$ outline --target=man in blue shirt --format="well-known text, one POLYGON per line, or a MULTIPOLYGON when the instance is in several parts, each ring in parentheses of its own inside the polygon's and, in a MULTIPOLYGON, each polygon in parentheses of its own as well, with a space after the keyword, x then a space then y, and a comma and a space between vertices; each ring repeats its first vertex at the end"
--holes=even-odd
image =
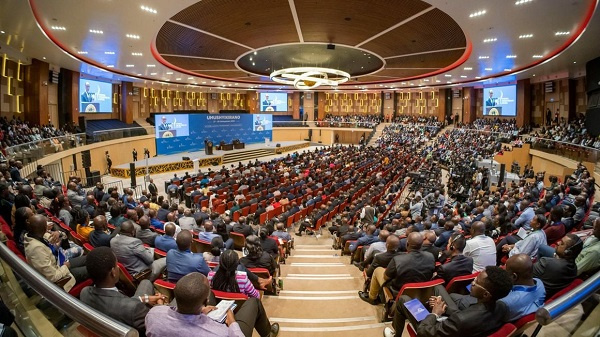
POLYGON ((504 318, 505 322, 510 322, 515 321, 531 313, 536 312, 538 308, 544 305, 546 294, 545 288, 541 280, 533 277, 533 264, 531 258, 525 254, 516 254, 509 258, 506 263, 506 270, 510 275, 513 280, 513 285, 512 289, 508 295, 500 300, 506 304, 508 310, 504 318))
POLYGON ((167 252, 173 249, 178 249, 174 236, 176 231, 176 226, 172 223, 168 223, 165 227, 165 234, 155 238, 155 248, 159 249, 165 252, 167 252))
MULTIPOLYGON (((366 246, 378 241, 380 241, 378 237, 375 233, 376 229, 375 225, 369 225, 366 230, 366 234, 361 237, 355 242, 351 243, 349 247, 350 252, 354 253, 356 250, 358 246, 366 246)), ((359 260, 360 256, 354 256, 359 254, 353 254, 353 261, 354 260, 359 260)))
POLYGON ((218 236, 218 234, 213 233, 214 229, 214 227, 212 221, 208 220, 204 222, 204 227, 205 231, 204 232, 200 232, 198 233, 198 237, 199 239, 204 241, 211 242, 214 237, 218 236))
POLYGON ((193 253, 190 251, 192 240, 192 235, 190 231, 186 230, 182 230, 178 235, 177 240, 176 238, 177 249, 173 249, 168 251, 166 259, 168 278, 169 282, 175 283, 182 277, 193 272, 198 272, 207 276, 210 269, 203 258, 202 254, 193 253))
POLYGON ((515 221, 513 225, 513 229, 518 229, 522 226, 526 231, 531 229, 530 225, 531 221, 535 214, 534 210, 530 205, 530 200, 525 199, 521 202, 520 207, 521 213, 519 217, 515 221))

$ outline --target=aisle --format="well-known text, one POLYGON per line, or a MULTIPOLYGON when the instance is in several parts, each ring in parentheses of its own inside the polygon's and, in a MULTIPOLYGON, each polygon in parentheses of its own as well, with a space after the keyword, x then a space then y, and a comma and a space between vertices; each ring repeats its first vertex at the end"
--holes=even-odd
POLYGON ((381 336, 385 325, 378 322, 381 306, 375 307, 360 300, 357 293, 363 285, 363 274, 355 267, 349 264, 350 256, 339 256, 339 250, 333 250, 331 246, 332 240, 328 232, 324 230, 324 236, 317 239, 313 236, 295 237, 295 248, 281 269, 284 286, 279 296, 264 296, 263 302, 271 321, 280 323, 280 336, 285 337, 303 336, 318 337, 332 336, 347 337, 381 336))

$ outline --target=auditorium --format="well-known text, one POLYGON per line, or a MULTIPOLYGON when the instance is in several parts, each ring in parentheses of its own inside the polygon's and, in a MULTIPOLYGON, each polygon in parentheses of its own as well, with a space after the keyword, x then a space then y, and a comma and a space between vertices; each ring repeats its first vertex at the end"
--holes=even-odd
POLYGON ((600 178, 600 0, 243 0, 124 0, 0 0, 0 336, 147 337, 395 337, 589 337, 600 335, 600 178))

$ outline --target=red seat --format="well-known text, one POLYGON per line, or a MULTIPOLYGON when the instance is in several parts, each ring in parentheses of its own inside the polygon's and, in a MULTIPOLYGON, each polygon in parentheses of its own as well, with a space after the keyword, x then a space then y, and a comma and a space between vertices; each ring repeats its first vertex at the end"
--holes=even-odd
POLYGON ((514 325, 510 323, 505 323, 499 330, 492 334, 487 337, 504 337, 511 336, 517 329, 514 325))
POLYGON ((244 301, 248 299, 248 296, 244 294, 240 293, 235 293, 220 291, 212 289, 212 291, 216 298, 220 300, 227 300, 244 301))
POLYGON ((250 206, 245 206, 247 207, 243 207, 241 210, 243 216, 247 216, 248 215, 250 210, 250 206))
POLYGON ((95 248, 89 243, 84 243, 83 246, 83 248, 86 254, 93 250, 95 248))
POLYGON ((233 245, 234 249, 241 250, 245 245, 245 237, 243 234, 235 232, 230 232, 229 235, 233 240, 233 245))
POLYGON ((210 251, 212 248, 211 243, 204 240, 198 239, 193 239, 191 249, 192 252, 197 253, 202 253, 210 251))
POLYGON ((166 281, 161 279, 158 279, 153 283, 156 290, 161 294, 167 297, 168 298, 166 302, 164 303, 169 303, 174 297, 174 291, 176 284, 171 282, 166 281))
MULTIPOLYGON (((420 282, 408 283, 404 284, 398 293, 394 298, 392 291, 389 287, 386 286, 382 288, 384 295, 386 304, 387 303, 394 300, 397 301, 401 295, 406 295, 413 299, 419 299, 423 303, 427 302, 429 298, 435 294, 434 289, 435 286, 441 285, 445 282, 441 279, 436 279, 438 280, 433 280, 424 282, 420 282)), ((394 305, 386 305, 384 316, 385 319, 390 319, 393 315, 393 311, 394 305)))
POLYGON ((264 224, 266 221, 268 216, 268 212, 263 212, 265 213, 260 214, 259 219, 259 224, 264 224))
POLYGON ((77 298, 79 298, 81 292, 85 287, 94 285, 92 279, 86 279, 86 280, 82 282, 75 285, 68 293, 73 296, 77 298))
POLYGON ((478 276, 479 272, 478 272, 468 275, 454 277, 446 286, 447 293, 456 293, 465 295, 469 293, 466 288, 470 284, 471 284, 474 279, 478 276))

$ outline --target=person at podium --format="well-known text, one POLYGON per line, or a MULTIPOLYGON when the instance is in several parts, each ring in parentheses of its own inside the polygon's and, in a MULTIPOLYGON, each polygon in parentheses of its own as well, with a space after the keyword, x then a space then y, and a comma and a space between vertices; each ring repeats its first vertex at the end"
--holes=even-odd
POLYGON ((171 123, 169 123, 167 122, 167 118, 166 116, 162 116, 162 122, 159 126, 159 130, 170 130, 172 127, 171 123))
POLYGON ((85 84, 85 90, 81 95, 81 102, 93 102, 94 98, 94 93, 91 93, 90 90, 90 84, 91 83, 87 82, 85 84))
POLYGON ((486 100, 485 105, 489 107, 490 106, 496 106, 497 104, 497 98, 494 98, 493 95, 494 94, 492 89, 490 89, 489 92, 489 98, 486 100))
POLYGON ((263 111, 267 111, 265 110, 269 107, 271 107, 272 101, 270 100, 268 95, 265 95, 265 99, 262 101, 263 111))

